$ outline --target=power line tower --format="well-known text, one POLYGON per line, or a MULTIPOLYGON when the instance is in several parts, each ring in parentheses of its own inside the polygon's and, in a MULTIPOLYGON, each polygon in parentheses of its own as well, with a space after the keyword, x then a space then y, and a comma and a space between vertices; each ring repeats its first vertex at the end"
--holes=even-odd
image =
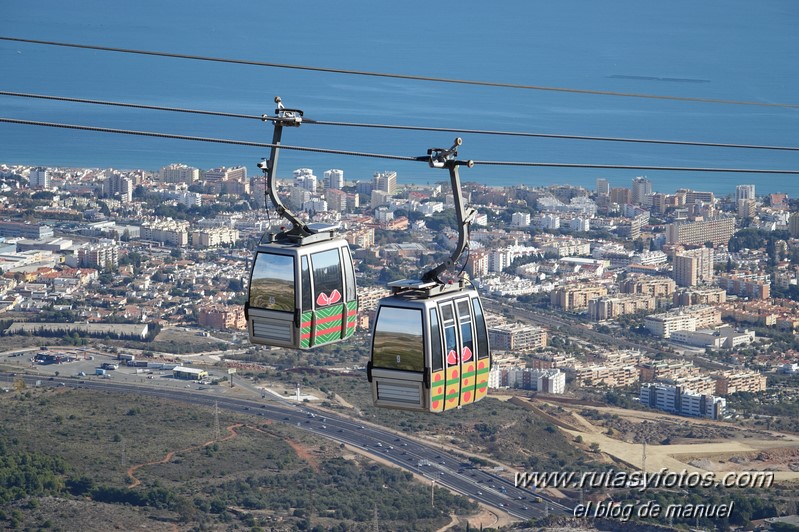
POLYGON ((378 511, 377 509, 376 502, 374 505, 373 527, 373 532, 380 532, 379 525, 378 511))
POLYGON ((214 434, 216 439, 221 439, 221 430, 219 418, 219 414, 218 401, 215 401, 214 416, 214 434))
POLYGON ((646 438, 645 435, 643 439, 642 452, 642 464, 641 469, 642 473, 646 474, 646 449, 647 441, 646 443, 646 438))

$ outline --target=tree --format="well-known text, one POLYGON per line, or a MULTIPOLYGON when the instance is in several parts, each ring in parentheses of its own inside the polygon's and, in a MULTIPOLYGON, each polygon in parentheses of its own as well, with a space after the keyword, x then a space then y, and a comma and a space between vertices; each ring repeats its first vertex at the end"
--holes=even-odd
POLYGON ((600 447, 599 443, 595 442, 594 442, 590 444, 589 448, 591 452, 597 453, 600 451, 600 447))

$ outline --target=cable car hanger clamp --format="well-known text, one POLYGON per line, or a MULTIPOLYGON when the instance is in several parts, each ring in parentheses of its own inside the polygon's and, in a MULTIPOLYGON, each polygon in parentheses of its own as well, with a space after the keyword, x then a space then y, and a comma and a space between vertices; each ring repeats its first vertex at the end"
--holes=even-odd
POLYGON ((459 240, 449 259, 441 264, 423 274, 421 280, 425 282, 434 282, 440 285, 444 284, 438 276, 458 261, 468 245, 468 239, 469 227, 478 212, 473 208, 466 209, 463 202, 461 184, 458 171, 458 167, 462 165, 472 168, 475 163, 471 160, 463 161, 457 159, 457 148, 462 144, 462 140, 459 136, 454 142, 450 149, 432 148, 428 150, 428 164, 434 168, 446 168, 449 172, 458 227, 459 240))

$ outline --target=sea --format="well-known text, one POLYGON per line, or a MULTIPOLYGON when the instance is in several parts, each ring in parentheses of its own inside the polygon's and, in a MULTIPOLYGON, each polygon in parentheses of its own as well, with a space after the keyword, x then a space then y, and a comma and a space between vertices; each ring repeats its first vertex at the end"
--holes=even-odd
MULTIPOLYGON (((794 0, 676 0, 668 1, 509 0, 444 3, 404 0, 400 2, 296 0, 291 2, 180 0, 99 1, 3 0, 0 10, 0 36, 258 62, 534 86, 540 89, 480 86, 130 54, 0 40, 1 91, 194 109, 258 116, 275 112, 274 96, 314 120, 478 130, 799 147, 799 4, 794 0), (614 92, 791 106, 755 105, 606 95, 543 88, 614 92)), ((629 186, 635 176, 646 175, 659 193, 689 188, 733 195, 736 184, 754 184, 758 195, 781 191, 799 198, 799 178, 790 175, 662 170, 560 168, 486 165, 479 162, 519 162, 736 169, 799 170, 799 151, 665 145, 314 125, 284 129, 283 144, 401 157, 424 156, 429 148, 450 148, 456 135, 463 138, 458 157, 479 163, 461 170, 461 179, 495 186, 573 184, 593 189, 597 178, 609 179, 611 186, 629 186)), ((259 173, 257 163, 270 152, 265 148, 0 123, 0 163, 52 166, 155 170, 173 162, 202 168, 247 166, 251 175, 259 173)), ((265 143, 271 142, 272 125, 258 120, 135 109, 0 95, 0 117, 265 143)), ((283 149, 277 176, 288 177, 295 168, 312 168, 318 176, 331 167, 344 170, 346 180, 370 179, 375 172, 396 170, 400 182, 425 184, 449 179, 445 171, 420 163, 377 157, 322 154, 283 149)))

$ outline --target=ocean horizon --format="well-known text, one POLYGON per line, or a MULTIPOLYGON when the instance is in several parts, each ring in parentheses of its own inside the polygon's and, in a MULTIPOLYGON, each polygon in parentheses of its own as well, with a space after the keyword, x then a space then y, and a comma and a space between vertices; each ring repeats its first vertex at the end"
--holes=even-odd
MULTIPOLYGON (((33 3, 9 0, 4 4, 5 36, 286 64, 603 91, 795 105, 799 74, 793 52, 799 48, 799 6, 786 0, 756 6, 744 0, 697 2, 677 0, 667 6, 645 6, 630 0, 598 4, 567 0, 555 4, 512 1, 492 6, 469 0, 442 16, 429 14, 429 6, 417 0, 379 7, 356 0, 333 4, 299 2, 276 9, 251 0, 232 6, 182 0, 116 6, 112 15, 104 1, 87 0, 73 7, 51 0, 33 3)), ((667 100, 465 85, 248 66, 0 41, 0 52, 6 72, 2 90, 253 115, 273 114, 275 96, 317 120, 482 130, 799 147, 799 108, 667 100)), ((460 159, 581 164, 799 170, 798 151, 735 149, 321 126, 307 123, 284 131, 283 144, 412 157, 424 155, 429 147, 450 147, 455 136, 463 137, 460 159)), ((204 169, 244 165, 253 176, 267 149, 0 123, 0 163, 67 167, 156 169, 177 162, 204 169)), ((272 125, 256 121, 0 96, 2 115, 9 118, 269 143, 272 125)), ((481 166, 460 171, 462 179, 493 186, 571 184, 593 189, 596 178, 606 178, 614 186, 628 186, 635 176, 646 175, 660 193, 686 188, 732 194, 737 184, 754 184, 759 195, 780 191, 799 198, 799 179, 789 175, 481 166)), ((376 171, 395 170, 401 184, 447 181, 447 173, 419 163, 282 150, 278 175, 287 178, 295 168, 310 167, 319 175, 329 168, 343 168, 347 180, 368 180, 376 171)))

